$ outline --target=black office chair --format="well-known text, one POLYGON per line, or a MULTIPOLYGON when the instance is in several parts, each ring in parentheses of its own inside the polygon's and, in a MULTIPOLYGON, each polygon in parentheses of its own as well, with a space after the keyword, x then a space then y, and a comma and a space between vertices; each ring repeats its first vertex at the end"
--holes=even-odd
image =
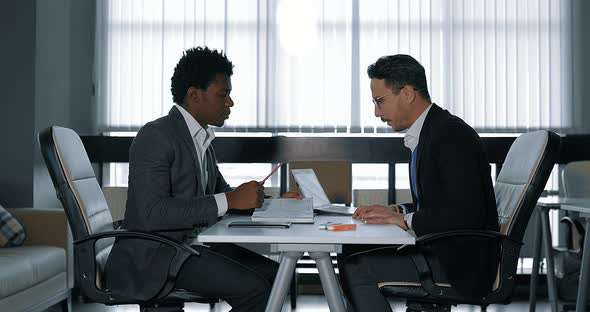
POLYGON ((203 297, 185 290, 173 288, 177 275, 184 262, 191 256, 198 255, 198 252, 186 245, 181 244, 165 236, 154 233, 122 230, 113 230, 112 217, 84 147, 77 133, 70 129, 54 126, 42 130, 39 134, 39 142, 42 154, 55 188, 57 196, 63 205, 74 239, 75 284, 84 296, 93 301, 108 305, 131 304, 139 304, 141 311, 152 312, 182 311, 185 302, 214 303, 219 299, 203 297), (104 267, 114 241, 118 237, 151 240, 176 248, 176 254, 169 268, 168 278, 157 293, 147 300, 140 300, 127 293, 117 293, 103 287, 104 281, 104 267))
MULTIPOLYGON (((560 223, 565 225, 565 246, 553 247, 551 251, 554 258, 554 278, 555 283, 548 283, 548 288, 555 287, 549 290, 549 294, 555 294, 562 311, 575 311, 581 267, 584 242, 586 230, 584 224, 584 219, 580 217, 578 213, 566 211, 566 215, 560 219, 560 223)), ((563 195, 568 198, 587 198, 590 194, 590 161, 577 161, 571 162, 565 165, 561 174, 561 180, 563 188, 563 195)), ((547 269, 550 270, 549 263, 547 269)), ((589 288, 586 293, 590 293, 589 288)))
POLYGON ((432 273, 423 255, 419 254, 412 257, 420 277, 420 283, 415 283, 400 281, 379 283, 382 294, 393 297, 406 298, 407 311, 450 311, 452 305, 465 304, 480 305, 484 311, 488 305, 496 303, 508 304, 514 287, 520 249, 524 233, 537 201, 549 177, 559 151, 560 139, 555 133, 547 131, 537 131, 520 135, 511 146, 495 185, 495 191, 500 227, 500 231, 452 231, 422 236, 416 239, 416 246, 426 246, 435 241, 466 236, 480 236, 498 241, 501 253, 496 280, 490 292, 481 298, 467 298, 450 285, 438 284, 433 281, 432 273))

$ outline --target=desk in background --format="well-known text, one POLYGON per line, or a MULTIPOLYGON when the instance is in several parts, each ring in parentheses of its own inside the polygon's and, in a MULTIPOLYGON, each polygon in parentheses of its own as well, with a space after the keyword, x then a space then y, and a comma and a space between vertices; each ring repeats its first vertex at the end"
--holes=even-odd
MULTIPOLYGON (((549 217, 549 211, 558 209, 577 211, 568 207, 579 207, 585 209, 581 207, 586 207, 590 213, 590 198, 571 198, 555 196, 549 197, 541 197, 537 203, 536 211, 539 215, 537 226, 535 230, 535 239, 533 249, 533 265, 530 282, 530 306, 529 311, 534 312, 536 303, 536 289, 539 270, 539 265, 541 258, 541 242, 544 246, 547 265, 547 279, 549 302, 553 312, 558 312, 557 295, 557 289, 555 277, 555 268, 553 254, 552 238, 549 217)), ((580 297, 580 289, 586 289, 579 286, 577 305, 576 311, 583 311, 585 304, 585 293, 580 297), (580 305, 579 301, 584 298, 584 304, 580 305)), ((584 269, 584 263, 590 260, 584 254, 582 264, 584 269)), ((580 280, 585 279, 587 287, 587 277, 582 276, 583 270, 580 276, 580 280)), ((586 275, 588 275, 588 263, 585 266, 586 275)), ((586 217, 586 227, 588 230, 588 217, 586 217)), ((583 254, 587 253, 585 248, 583 254)), ((586 241, 584 246, 586 249, 586 241)))
POLYGON ((243 228, 227 227, 230 222, 240 220, 250 220, 249 216, 226 215, 222 220, 198 235, 198 241, 204 243, 267 244, 270 248, 270 252, 281 254, 280 266, 272 289, 266 311, 270 312, 280 311, 285 299, 297 261, 302 257, 304 252, 308 252, 311 258, 315 260, 330 311, 345 311, 343 298, 330 257, 331 252, 341 253, 343 244, 386 244, 391 245, 414 244, 416 240, 413 236, 396 226, 388 225, 376 225, 364 224, 347 216, 316 216, 314 224, 292 224, 290 228, 243 228), (319 225, 328 222, 352 223, 357 223, 357 231, 328 231, 319 229, 319 225))

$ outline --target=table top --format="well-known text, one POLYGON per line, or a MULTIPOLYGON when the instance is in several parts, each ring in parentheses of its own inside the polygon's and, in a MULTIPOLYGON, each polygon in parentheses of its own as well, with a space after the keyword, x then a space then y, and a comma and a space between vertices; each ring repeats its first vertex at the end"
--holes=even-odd
POLYGON ((586 205, 590 206, 590 198, 572 197, 550 196, 545 197, 540 197, 537 202, 537 206, 547 208, 556 209, 563 205, 586 205))
POLYGON ((226 215, 222 220, 198 235, 197 242, 208 243, 257 243, 280 244, 385 244, 390 245, 415 244, 415 237, 397 226, 387 225, 365 224, 348 216, 320 215, 316 216, 314 224, 292 224, 290 228, 256 228, 228 227, 229 223, 235 221, 245 221, 250 220, 250 216, 226 215), (352 223, 357 224, 357 229, 352 231, 333 231, 321 230, 319 226, 328 222, 339 223, 352 223))
POLYGON ((578 212, 582 214, 590 214, 590 203, 588 202, 580 204, 563 204, 560 209, 565 210, 571 211, 578 212))

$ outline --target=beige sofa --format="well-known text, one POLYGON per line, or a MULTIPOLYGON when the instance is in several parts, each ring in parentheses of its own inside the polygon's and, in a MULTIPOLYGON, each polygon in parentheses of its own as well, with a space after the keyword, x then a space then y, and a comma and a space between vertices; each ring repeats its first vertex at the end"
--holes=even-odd
POLYGON ((0 248, 0 311, 21 311, 32 312, 43 311, 56 304, 60 303, 65 311, 71 311, 71 290, 73 286, 73 257, 71 240, 64 211, 59 209, 16 208, 18 209, 6 209, 22 224, 25 229, 27 237, 23 246, 10 248, 0 248))

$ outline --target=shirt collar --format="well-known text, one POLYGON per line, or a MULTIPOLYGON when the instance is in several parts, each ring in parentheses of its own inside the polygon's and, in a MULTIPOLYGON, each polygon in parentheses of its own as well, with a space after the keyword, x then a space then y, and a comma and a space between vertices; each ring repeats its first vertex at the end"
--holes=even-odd
POLYGON ((425 120, 428 113, 432 106, 431 103, 422 113, 407 131, 404 137, 404 145, 408 148, 413 152, 418 145, 419 141, 420 134, 425 120))
POLYGON ((177 104, 174 104, 177 109, 179 110, 185 121, 190 133, 191 137, 195 138, 197 143, 202 146, 204 151, 208 147, 211 142, 215 137, 214 131, 210 126, 205 130, 195 119, 192 115, 181 106, 177 104))

